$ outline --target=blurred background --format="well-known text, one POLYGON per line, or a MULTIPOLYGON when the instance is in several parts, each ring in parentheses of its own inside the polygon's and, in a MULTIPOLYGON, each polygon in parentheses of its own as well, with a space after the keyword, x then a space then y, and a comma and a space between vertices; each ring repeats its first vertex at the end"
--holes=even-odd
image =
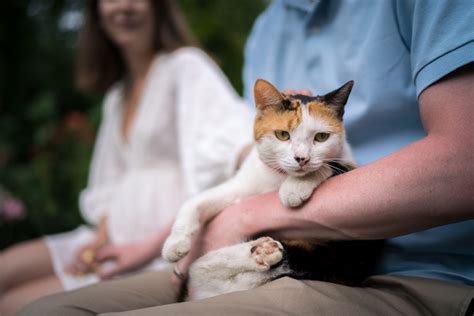
MULTIPOLYGON (((22 240, 75 228, 81 221, 78 209, 78 193, 86 185, 88 168, 101 111, 100 107, 102 95, 84 95, 76 91, 73 85, 74 61, 77 32, 82 23, 82 0, 3 0, 0 5, 0 249, 22 240)), ((219 64, 237 91, 242 92, 241 73, 245 40, 257 15, 265 8, 269 0, 177 0, 180 5, 201 48, 207 51, 219 64)))

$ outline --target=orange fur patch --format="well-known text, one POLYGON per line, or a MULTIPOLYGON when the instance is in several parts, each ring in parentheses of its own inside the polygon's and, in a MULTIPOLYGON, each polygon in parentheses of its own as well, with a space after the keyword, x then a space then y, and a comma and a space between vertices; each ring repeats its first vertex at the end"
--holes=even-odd
POLYGON ((255 120, 254 129, 254 136, 256 140, 260 139, 262 137, 267 134, 273 134, 274 130, 281 130, 290 131, 300 124, 302 117, 302 110, 298 102, 298 104, 292 102, 295 107, 295 110, 285 111, 279 110, 277 106, 271 106, 266 108, 263 112, 258 114, 255 120))
POLYGON ((308 108, 308 112, 309 112, 311 116, 324 119, 330 126, 333 133, 342 133, 344 129, 342 122, 339 119, 336 112, 324 103, 319 101, 314 101, 306 104, 308 108))

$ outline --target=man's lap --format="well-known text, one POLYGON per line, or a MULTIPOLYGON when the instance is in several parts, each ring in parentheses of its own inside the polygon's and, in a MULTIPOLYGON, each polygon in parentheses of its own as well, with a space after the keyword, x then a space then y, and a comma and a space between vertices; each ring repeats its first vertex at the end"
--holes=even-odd
POLYGON ((202 315, 224 314, 228 316, 235 315, 287 315, 291 314, 306 315, 310 314, 329 315, 462 315, 474 295, 474 288, 429 279, 389 276, 376 276, 368 279, 364 288, 356 288, 323 282, 294 280, 290 278, 282 278, 255 289, 247 291, 235 292, 203 300, 173 304, 177 294, 175 289, 169 282, 171 271, 143 273, 136 276, 102 283, 74 291, 48 297, 40 300, 27 307, 21 315, 69 315, 73 316, 102 314, 111 315, 181 315, 185 314, 202 315))

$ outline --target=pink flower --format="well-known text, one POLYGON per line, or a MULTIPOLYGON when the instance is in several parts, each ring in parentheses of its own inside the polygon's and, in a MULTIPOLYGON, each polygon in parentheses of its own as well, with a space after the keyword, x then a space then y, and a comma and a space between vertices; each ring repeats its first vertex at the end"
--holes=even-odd
POLYGON ((0 210, 0 215, 7 221, 13 221, 20 220, 24 218, 26 214, 25 207, 22 201, 19 200, 11 197, 7 197, 1 201, 0 210))

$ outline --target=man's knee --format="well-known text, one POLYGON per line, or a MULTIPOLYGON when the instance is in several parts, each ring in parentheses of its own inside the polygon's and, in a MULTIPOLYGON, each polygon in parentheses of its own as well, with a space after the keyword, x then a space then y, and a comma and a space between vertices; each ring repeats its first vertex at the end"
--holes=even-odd
POLYGON ((71 316, 77 316, 96 315, 93 312, 78 306, 73 303, 68 301, 68 297, 69 293, 65 293, 55 294, 41 298, 28 305, 16 315, 23 316, 62 316, 66 315, 71 316))

